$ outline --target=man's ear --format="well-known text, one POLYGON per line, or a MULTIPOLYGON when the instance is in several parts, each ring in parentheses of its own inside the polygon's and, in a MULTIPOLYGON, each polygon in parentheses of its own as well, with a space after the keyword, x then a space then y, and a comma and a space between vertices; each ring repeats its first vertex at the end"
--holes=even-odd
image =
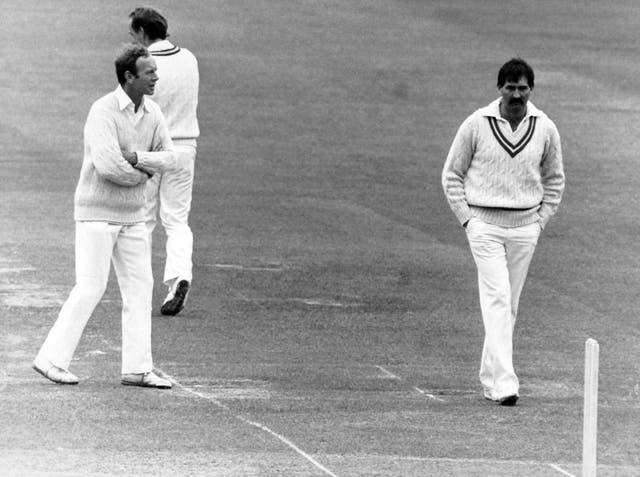
POLYGON ((124 76, 127 83, 131 82, 136 76, 131 72, 127 70, 126 72, 125 70, 124 76))
POLYGON ((147 46, 149 42, 149 37, 144 29, 144 27, 140 26, 138 30, 134 32, 138 35, 140 35, 140 37, 144 45, 147 46))

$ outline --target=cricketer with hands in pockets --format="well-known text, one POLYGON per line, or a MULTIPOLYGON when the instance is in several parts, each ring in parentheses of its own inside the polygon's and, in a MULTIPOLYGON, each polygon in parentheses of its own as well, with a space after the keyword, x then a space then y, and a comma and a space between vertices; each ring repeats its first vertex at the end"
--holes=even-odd
POLYGON ((442 183, 447 200, 456 217, 465 228, 469 244, 477 269, 479 295, 485 335, 479 375, 485 398, 507 406, 515 405, 519 397, 519 381, 513 366, 513 334, 520 297, 540 233, 558 209, 565 185, 560 137, 555 124, 528 100, 534 87, 534 71, 523 59, 515 58, 502 65, 498 73, 497 86, 501 96, 487 106, 476 111, 462 123, 453 141, 442 172, 442 183))
POLYGON ((176 161, 167 125, 159 107, 145 95, 153 94, 158 77, 154 60, 145 47, 128 44, 116 59, 115 68, 119 84, 115 90, 94 102, 88 115, 84 130, 84 157, 74 198, 76 283, 34 361, 34 369, 52 381, 62 384, 78 384, 78 379, 68 368, 87 322, 106 290, 112 261, 122 297, 122 384, 158 388, 171 388, 171 383, 153 372, 151 341, 151 305, 153 284, 150 243, 143 216, 146 184, 150 176, 176 167, 176 161))

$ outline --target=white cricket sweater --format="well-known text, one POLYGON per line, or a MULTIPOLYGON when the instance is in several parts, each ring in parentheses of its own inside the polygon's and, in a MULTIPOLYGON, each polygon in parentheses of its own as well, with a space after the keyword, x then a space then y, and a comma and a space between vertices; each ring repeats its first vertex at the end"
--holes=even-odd
POLYGON ((158 105, 146 97, 141 105, 144 114, 135 125, 129 110, 134 107, 132 101, 119 85, 116 90, 104 96, 92 104, 84 129, 84 157, 75 195, 74 217, 76 221, 103 221, 121 224, 131 224, 143 221, 142 209, 145 202, 145 185, 148 178, 147 174, 138 168, 154 173, 174 169, 177 164, 171 139, 163 116, 158 105), (137 152, 138 163, 135 168, 123 158, 122 151, 137 152))
POLYGON ((461 125, 453 141, 442 172, 442 185, 449 204, 460 223, 464 224, 472 217, 477 217, 489 223, 506 227, 522 226, 538 221, 543 228, 559 206, 565 185, 560 138, 556 125, 540 110, 528 101, 526 115, 516 130, 512 131, 509 122, 500 116, 499 106, 501 97, 489 105, 474 112, 461 125))
POLYGON ((160 107, 165 116, 172 139, 175 144, 196 146, 196 140, 200 134, 197 116, 197 110, 199 87, 199 77, 198 64, 194 55, 187 49, 175 46, 167 40, 161 40, 151 44, 148 48, 156 62, 159 79, 156 85, 153 99, 160 107))

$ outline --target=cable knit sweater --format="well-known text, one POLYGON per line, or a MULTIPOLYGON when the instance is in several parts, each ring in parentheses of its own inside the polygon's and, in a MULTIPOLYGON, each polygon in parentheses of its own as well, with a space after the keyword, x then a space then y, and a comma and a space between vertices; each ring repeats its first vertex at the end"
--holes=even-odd
POLYGON ((116 90, 97 100, 91 107, 84 129, 84 157, 79 179, 75 193, 75 206, 74 217, 76 221, 103 221, 121 224, 131 224, 143 221, 142 210, 145 200, 145 186, 148 176, 143 170, 151 173, 162 172, 176 167, 176 159, 174 155, 172 142, 163 116, 158 105, 147 97, 143 98, 141 117, 137 123, 133 119, 132 114, 133 102, 119 85, 116 90), (136 152, 138 160, 135 168, 123 158, 122 151, 136 152))
POLYGON ((196 58, 188 49, 175 46, 169 40, 160 40, 152 44, 148 48, 156 62, 159 78, 152 98, 160 107, 166 119, 171 136, 175 144, 196 146, 196 140, 199 136, 199 127, 196 114, 197 110, 199 87, 199 77, 198 64, 196 58))
POLYGON ((499 115, 499 98, 486 107, 477 110, 462 123, 454 139, 442 172, 442 185, 449 204, 460 223, 464 224, 472 217, 477 217, 489 223, 506 227, 516 227, 538 222, 543 229, 560 204, 565 182, 559 133, 554 123, 540 110, 528 101, 526 115, 516 130, 512 131, 509 123, 499 115))

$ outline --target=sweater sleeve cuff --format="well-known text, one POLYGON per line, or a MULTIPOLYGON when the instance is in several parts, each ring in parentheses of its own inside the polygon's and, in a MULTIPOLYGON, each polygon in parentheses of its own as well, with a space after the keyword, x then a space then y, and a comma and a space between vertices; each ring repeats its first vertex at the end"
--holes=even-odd
POLYGON ((456 217, 461 225, 463 225, 473 217, 473 214, 469 207, 465 205, 464 207, 458 207, 453 210, 456 217))
POLYGON ((162 151, 136 151, 138 159, 138 163, 136 167, 142 170, 152 172, 163 172, 169 170, 177 169, 177 158, 173 150, 164 150, 162 151))

